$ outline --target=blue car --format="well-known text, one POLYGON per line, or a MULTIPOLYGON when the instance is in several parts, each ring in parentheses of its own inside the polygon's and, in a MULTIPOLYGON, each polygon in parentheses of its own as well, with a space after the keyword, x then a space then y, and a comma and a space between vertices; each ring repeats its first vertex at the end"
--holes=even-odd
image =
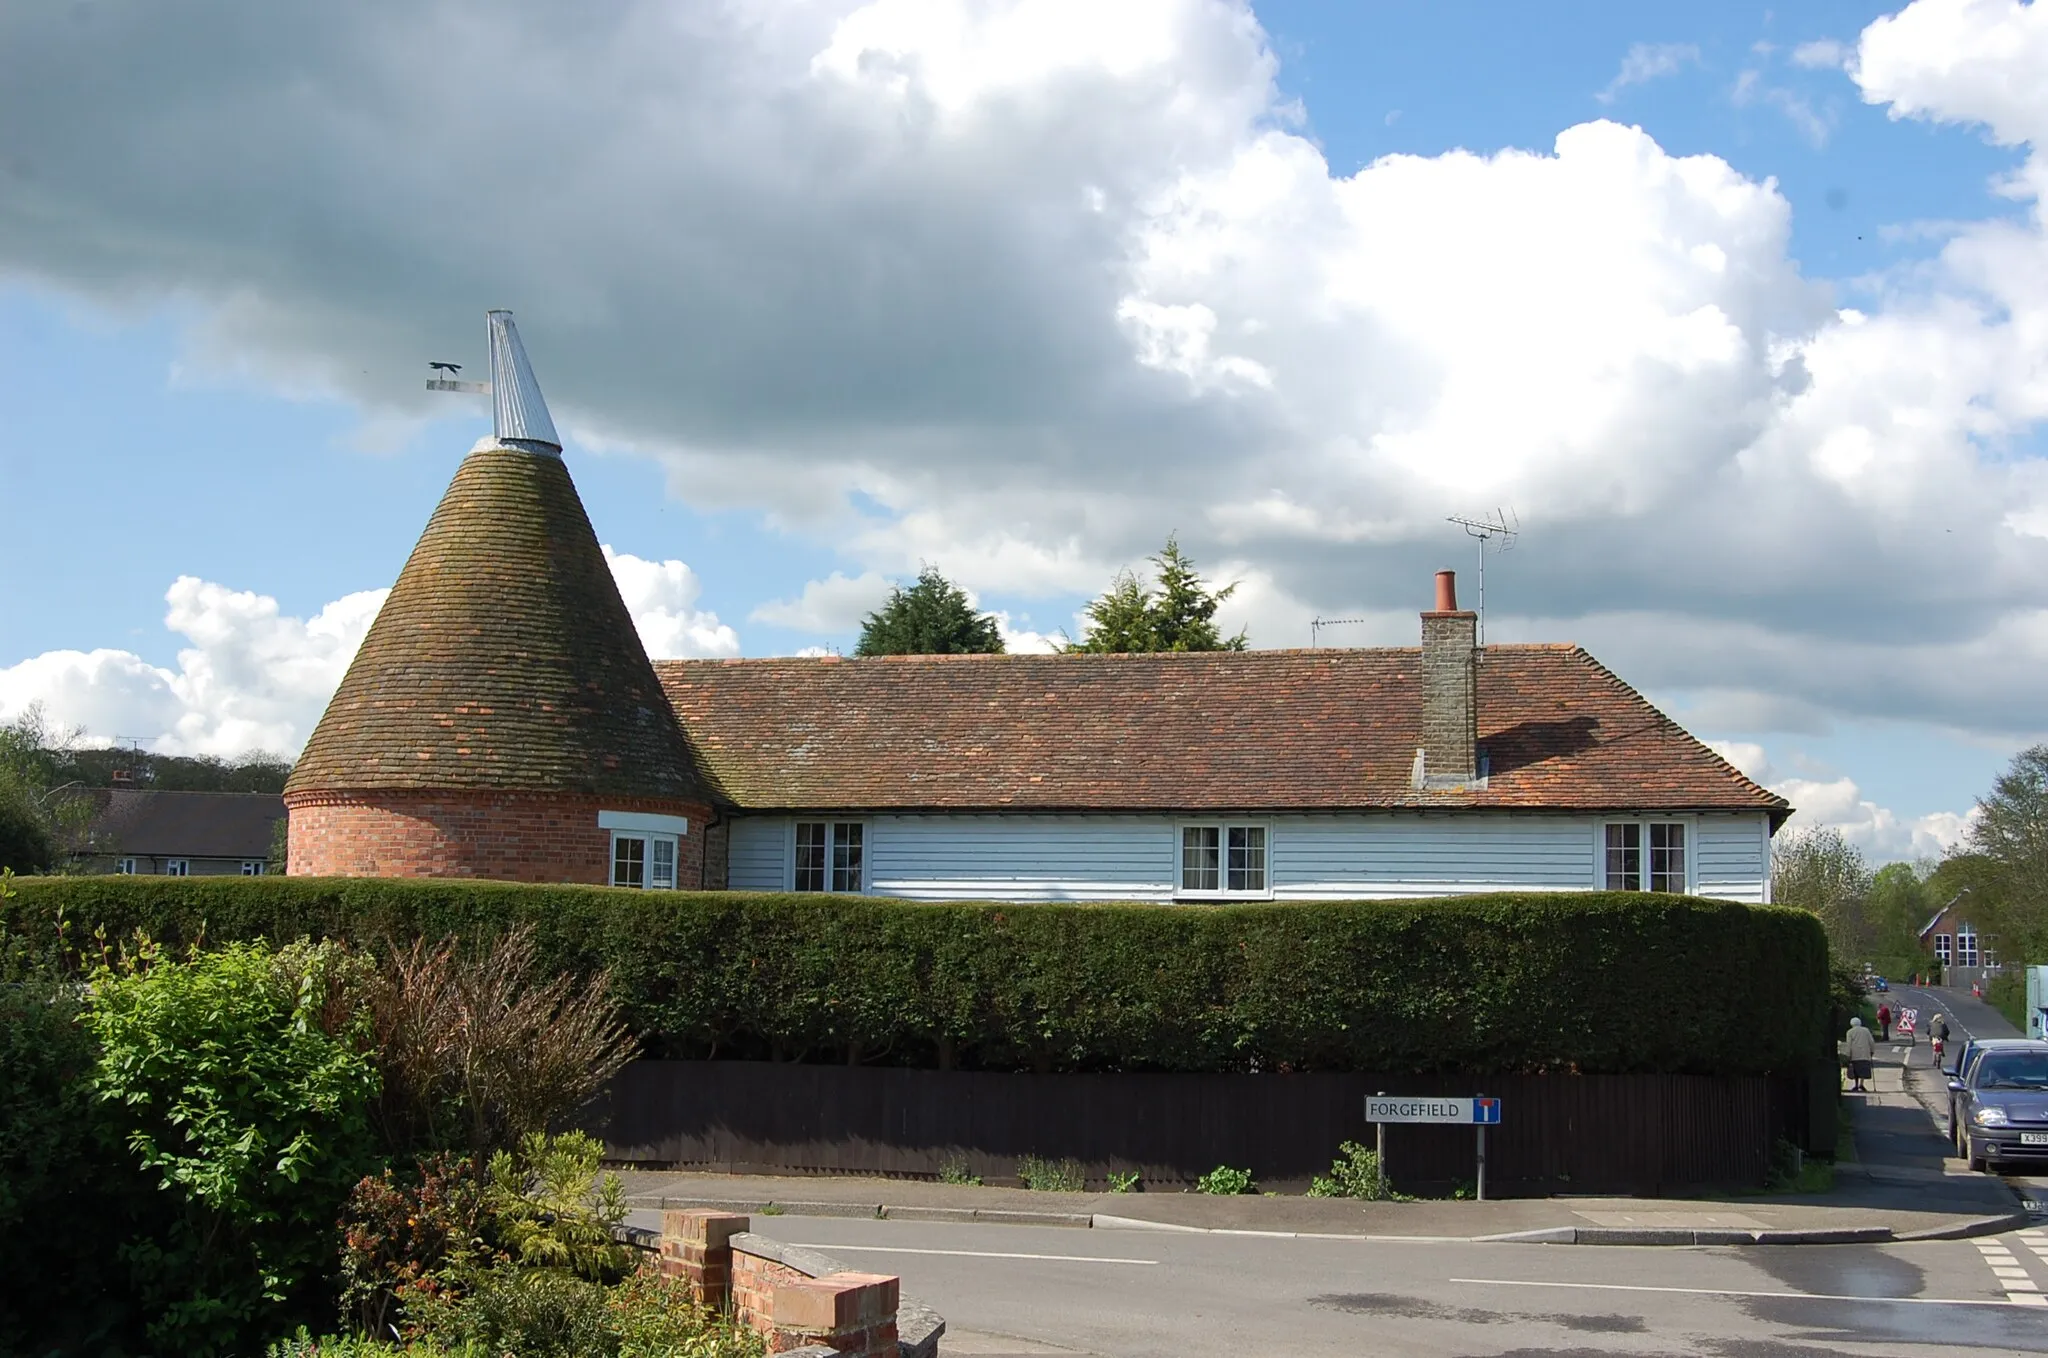
POLYGON ((2048 1161, 2048 1041, 1988 1047, 1976 1057, 1956 1092, 1956 1119, 1963 1156, 1973 1171, 2048 1161))
POLYGON ((1873 988, 1876 992, 1883 993, 1888 992, 1889 986, 1886 978, 1882 976, 1875 976, 1873 983, 1873 988))

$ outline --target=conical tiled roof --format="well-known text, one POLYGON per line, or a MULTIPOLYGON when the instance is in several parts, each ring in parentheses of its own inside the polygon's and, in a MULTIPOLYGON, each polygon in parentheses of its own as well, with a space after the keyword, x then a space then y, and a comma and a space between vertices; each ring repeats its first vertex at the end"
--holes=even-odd
MULTIPOLYGON (((291 775, 287 795, 326 790, 480 789, 584 792, 616 796, 706 800, 704 787, 560 454, 532 439, 506 438, 500 413, 500 437, 484 441, 463 461, 291 775)), ((549 424, 543 405, 519 434, 549 424)), ((508 371, 494 360, 494 376, 502 393, 508 371)), ((529 372, 522 375, 535 403, 540 399, 529 372)))

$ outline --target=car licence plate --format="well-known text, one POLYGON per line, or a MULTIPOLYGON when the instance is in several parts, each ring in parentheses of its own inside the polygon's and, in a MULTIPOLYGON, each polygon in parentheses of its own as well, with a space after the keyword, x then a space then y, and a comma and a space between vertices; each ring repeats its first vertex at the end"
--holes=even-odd
POLYGON ((2048 1146, 2048 1132, 2022 1132, 2020 1136, 2020 1144, 2024 1146, 2048 1146))

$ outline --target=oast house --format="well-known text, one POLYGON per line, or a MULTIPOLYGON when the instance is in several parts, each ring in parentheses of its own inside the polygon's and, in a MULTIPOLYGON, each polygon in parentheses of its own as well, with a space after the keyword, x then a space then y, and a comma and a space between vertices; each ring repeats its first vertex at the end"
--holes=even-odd
POLYGON ((1770 841, 1792 808, 1730 766, 1577 645, 1477 645, 1475 614, 1458 608, 1452 573, 1440 572, 1417 647, 1174 654, 771 659, 649 662, 567 470, 554 427, 508 312, 489 314, 495 431, 463 459, 287 785, 290 872, 884 895, 929 899, 1218 901, 1401 897, 1502 890, 1654 889, 1754 902, 1768 900, 1770 841))

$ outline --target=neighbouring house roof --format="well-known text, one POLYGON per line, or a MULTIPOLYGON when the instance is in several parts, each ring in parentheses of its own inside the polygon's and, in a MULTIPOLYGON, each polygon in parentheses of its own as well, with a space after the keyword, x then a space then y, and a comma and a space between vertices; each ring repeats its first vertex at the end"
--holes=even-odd
POLYGON ((91 829, 95 851, 110 856, 265 859, 271 851, 274 824, 287 816, 282 797, 278 794, 114 789, 94 793, 101 807, 91 829))
POLYGON ((1472 808, 1586 811, 1723 809, 1767 812, 1776 826, 1791 811, 1788 803, 1745 777, 1575 645, 1485 647, 1478 669, 1478 732, 1488 771, 1482 787, 1423 791, 1412 787, 1413 760, 1422 740, 1421 655, 1417 648, 1114 655, 942 656, 658 662, 656 669, 704 770, 736 805, 746 809, 1204 811, 1472 808))
POLYGON ((289 778, 287 795, 323 790, 498 789, 702 799, 704 788, 561 457, 489 441, 462 462, 289 778))

